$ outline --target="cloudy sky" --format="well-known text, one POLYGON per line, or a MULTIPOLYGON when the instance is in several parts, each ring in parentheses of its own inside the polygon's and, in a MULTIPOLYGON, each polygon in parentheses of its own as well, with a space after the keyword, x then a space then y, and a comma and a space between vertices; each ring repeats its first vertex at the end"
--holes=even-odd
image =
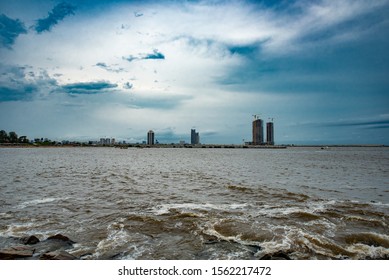
POLYGON ((158 140, 163 143, 190 141, 190 128, 199 130, 202 143, 240 143, 251 139, 251 123, 254 115, 259 115, 265 122, 274 117, 276 143, 317 144, 376 143, 389 145, 389 0, 360 1, 356 0, 236 1, 123 1, 26 0, 0 1, 0 128, 33 138, 47 137, 54 140, 96 140, 103 136, 134 142, 145 140, 147 131, 153 129, 158 140))

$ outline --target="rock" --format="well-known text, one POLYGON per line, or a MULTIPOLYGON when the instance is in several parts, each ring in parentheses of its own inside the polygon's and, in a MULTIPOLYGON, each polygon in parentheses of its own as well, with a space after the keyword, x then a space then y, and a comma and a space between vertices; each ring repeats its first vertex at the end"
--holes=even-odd
POLYGON ((22 242, 26 245, 33 245, 38 243, 41 241, 35 236, 33 235, 28 237, 22 238, 22 242))
POLYGON ((35 250, 28 246, 12 246, 12 247, 1 250, 0 251, 0 259, 5 260, 9 260, 21 258, 28 258, 33 256, 34 251, 35 250))
POLYGON ((0 250, 0 260, 29 259, 47 259, 60 260, 77 259, 79 258, 66 252, 66 250, 71 249, 75 242, 68 238, 68 237, 61 234, 57 234, 41 241, 35 236, 27 236, 23 238, 14 237, 10 238, 0 238, 0 248, 5 248, 0 250))
POLYGON ((52 239, 47 239, 40 242, 32 246, 37 250, 34 252, 41 255, 47 252, 62 251, 64 251, 72 248, 74 242, 70 240, 66 241, 64 241, 60 239, 50 238, 52 239))
POLYGON ((374 257, 370 257, 370 256, 365 257, 365 260, 389 260, 389 254, 386 254, 386 255, 374 257))
POLYGON ((253 254, 257 253, 257 252, 262 250, 262 247, 258 245, 246 245, 246 248, 250 250, 253 254))
POLYGON ((40 258, 42 260, 74 260, 78 258, 75 256, 65 251, 55 251, 53 252, 48 252, 41 255, 40 258))
POLYGON ((286 253, 282 251, 278 251, 278 252, 267 254, 266 254, 259 259, 263 260, 291 260, 291 259, 286 253))
POLYGON ((203 243, 209 245, 207 244, 212 244, 219 243, 221 240, 217 237, 212 235, 206 234, 204 232, 202 239, 203 239, 203 243))
POLYGON ((48 237, 47 240, 59 240, 69 242, 73 244, 76 243, 68 238, 68 237, 61 234, 56 234, 56 235, 48 237))

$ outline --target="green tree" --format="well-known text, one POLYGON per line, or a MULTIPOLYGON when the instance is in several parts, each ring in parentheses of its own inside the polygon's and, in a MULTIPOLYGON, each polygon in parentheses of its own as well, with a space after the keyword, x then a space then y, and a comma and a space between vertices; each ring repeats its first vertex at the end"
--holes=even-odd
POLYGON ((7 132, 3 130, 1 130, 0 133, 0 143, 5 143, 9 141, 7 132))
POLYGON ((29 138, 28 140, 27 136, 20 136, 19 139, 19 143, 29 143, 29 138))
POLYGON ((9 139, 9 142, 12 143, 18 143, 18 136, 15 132, 11 131, 13 132, 9 132, 9 137, 8 135, 9 139))

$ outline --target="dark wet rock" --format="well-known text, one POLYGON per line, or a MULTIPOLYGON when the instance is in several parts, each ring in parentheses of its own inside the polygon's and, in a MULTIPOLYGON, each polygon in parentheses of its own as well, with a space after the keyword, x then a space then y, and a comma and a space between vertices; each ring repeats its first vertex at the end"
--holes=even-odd
POLYGON ((26 245, 33 245, 38 243, 41 241, 35 236, 33 235, 28 237, 22 238, 22 242, 26 245))
POLYGON ((36 253, 41 254, 48 252, 59 251, 61 251, 73 248, 73 246, 74 242, 69 239, 70 240, 65 241, 61 239, 51 238, 52 239, 47 239, 42 241, 34 245, 35 250, 36 248, 36 253))
POLYGON ((28 258, 33 256, 34 250, 34 249, 29 246, 19 245, 21 246, 12 246, 12 247, 0 250, 0 259, 3 260, 9 260, 23 258, 28 258))
POLYGON ((10 236, 8 237, 1 237, 0 235, 0 250, 14 246, 18 246, 22 244, 20 238, 10 236))
POLYGON ((74 244, 75 242, 68 238, 68 237, 61 234, 56 234, 56 235, 48 237, 47 240, 59 240, 68 242, 74 244))
POLYGON ((263 249, 262 248, 262 247, 258 245, 246 245, 247 249, 248 249, 253 253, 255 254, 257 252, 263 249))
POLYGON ((219 243, 221 241, 218 239, 207 239, 209 240, 205 240, 204 243, 205 244, 207 245, 219 243))
POLYGON ((203 243, 208 245, 211 244, 219 243, 221 240, 215 236, 206 234, 204 234, 203 237, 204 240, 203 243))
POLYGON ((364 259, 367 260, 389 260, 389 254, 387 254, 385 255, 376 257, 372 257, 368 256, 364 259))
POLYGON ((117 253, 109 257, 108 259, 116 260, 118 259, 122 259, 125 254, 125 252, 119 252, 121 253, 117 253))
POLYGON ((288 254, 282 251, 278 251, 278 252, 267 254, 266 254, 259 259, 263 260, 291 260, 291 259, 288 255, 288 254))
POLYGON ((11 260, 16 259, 77 259, 77 257, 69 254, 66 250, 73 248, 74 241, 65 236, 61 234, 57 234, 50 237, 45 240, 41 241, 35 236, 29 236, 22 238, 14 237, 0 238, 0 259, 7 259, 11 260))
POLYGON ((48 252, 41 255, 39 259, 42 260, 74 260, 78 258, 75 256, 65 251, 54 251, 52 252, 48 252))

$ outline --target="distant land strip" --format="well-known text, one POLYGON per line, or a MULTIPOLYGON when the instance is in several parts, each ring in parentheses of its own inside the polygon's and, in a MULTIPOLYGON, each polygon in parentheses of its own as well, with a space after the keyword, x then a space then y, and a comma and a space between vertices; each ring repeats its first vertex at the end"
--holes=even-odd
POLYGON ((284 149, 293 147, 300 148, 317 148, 326 149, 344 147, 367 147, 365 148, 389 147, 388 145, 380 144, 342 144, 320 145, 297 145, 293 144, 271 145, 259 145, 225 144, 198 144, 194 145, 190 144, 156 144, 152 145, 135 143, 137 144, 116 144, 112 145, 104 144, 92 144, 80 142, 73 142, 68 144, 64 144, 58 143, 54 144, 20 143, 0 143, 0 148, 39 148, 82 147, 113 147, 122 149, 135 148, 196 148, 219 149, 284 149))

